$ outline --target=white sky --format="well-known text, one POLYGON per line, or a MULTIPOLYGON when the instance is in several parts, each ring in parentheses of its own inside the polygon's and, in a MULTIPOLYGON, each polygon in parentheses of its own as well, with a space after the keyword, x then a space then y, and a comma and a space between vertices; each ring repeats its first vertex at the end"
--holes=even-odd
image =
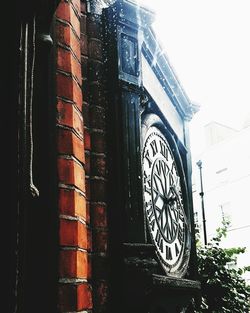
POLYGON ((143 5, 153 8, 156 12, 155 30, 165 51, 168 56, 169 60, 190 100, 201 105, 201 110, 194 118, 191 124, 191 134, 197 132, 199 127, 212 120, 220 122, 232 127, 240 128, 246 116, 250 114, 250 0, 137 0, 143 5))

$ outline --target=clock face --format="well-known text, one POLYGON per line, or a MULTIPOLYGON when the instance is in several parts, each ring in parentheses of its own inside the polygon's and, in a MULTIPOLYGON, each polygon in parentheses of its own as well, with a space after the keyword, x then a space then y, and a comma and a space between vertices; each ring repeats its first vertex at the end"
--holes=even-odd
POLYGON ((153 242, 156 247, 156 251, 159 259, 166 273, 173 276, 182 276, 186 263, 188 251, 188 243, 189 237, 188 226, 183 205, 183 198, 180 177, 173 154, 165 137, 159 129, 153 126, 147 131, 144 143, 143 152, 143 183, 144 203, 145 213, 150 234, 153 242))

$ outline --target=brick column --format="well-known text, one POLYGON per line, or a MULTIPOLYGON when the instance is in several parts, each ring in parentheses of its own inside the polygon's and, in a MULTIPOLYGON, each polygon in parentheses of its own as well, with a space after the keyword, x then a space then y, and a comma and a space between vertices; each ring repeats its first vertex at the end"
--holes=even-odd
POLYGON ((92 267, 91 279, 93 291, 93 311, 96 313, 107 312, 108 296, 109 263, 108 254, 108 235, 107 212, 107 138, 106 115, 106 102, 105 85, 103 43, 103 28, 101 16, 86 12, 86 1, 82 1, 81 24, 81 54, 82 72, 87 74, 83 75, 84 105, 84 120, 86 172, 86 186, 87 206, 90 212, 90 227, 92 235, 91 261, 92 267))
POLYGON ((89 265, 88 264, 88 250, 89 240, 87 227, 87 223, 85 173, 84 132, 82 110, 82 84, 81 63, 80 40, 80 27, 81 5, 80 0, 62 0, 58 7, 55 15, 56 45, 56 81, 58 152, 58 175, 59 185, 58 200, 60 225, 59 234, 60 251, 59 260, 59 301, 58 306, 60 312, 70 312, 83 311, 92 309, 92 290, 88 280, 89 265))

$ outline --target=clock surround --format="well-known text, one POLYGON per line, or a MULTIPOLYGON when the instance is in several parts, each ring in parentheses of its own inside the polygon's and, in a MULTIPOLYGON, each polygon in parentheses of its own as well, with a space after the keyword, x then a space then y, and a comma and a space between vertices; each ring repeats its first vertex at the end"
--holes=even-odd
POLYGON ((158 117, 150 114, 142 124, 142 175, 144 212, 149 236, 156 249, 156 254, 163 268, 167 275, 175 277, 181 277, 186 273, 188 262, 190 255, 190 231, 189 222, 185 210, 185 197, 187 193, 186 186, 183 176, 184 174, 180 155, 173 147, 173 143, 174 139, 170 140, 171 136, 164 124, 158 117))

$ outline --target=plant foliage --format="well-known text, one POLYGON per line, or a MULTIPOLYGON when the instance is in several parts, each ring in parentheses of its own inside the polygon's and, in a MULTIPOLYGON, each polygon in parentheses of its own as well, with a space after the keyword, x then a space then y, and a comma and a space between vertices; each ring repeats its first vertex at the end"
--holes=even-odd
POLYGON ((201 304, 199 308, 194 309, 195 313, 209 312, 216 313, 241 313, 250 312, 250 301, 249 303, 250 290, 242 276, 243 272, 250 269, 249 267, 236 269, 229 266, 229 265, 236 261, 238 255, 245 252, 245 248, 240 248, 240 247, 228 249, 222 248, 219 245, 223 237, 227 236, 227 232, 230 222, 226 220, 224 220, 221 227, 217 229, 216 235, 207 246, 204 247, 198 244, 197 252, 198 256, 198 269, 199 279, 201 283, 201 304))

